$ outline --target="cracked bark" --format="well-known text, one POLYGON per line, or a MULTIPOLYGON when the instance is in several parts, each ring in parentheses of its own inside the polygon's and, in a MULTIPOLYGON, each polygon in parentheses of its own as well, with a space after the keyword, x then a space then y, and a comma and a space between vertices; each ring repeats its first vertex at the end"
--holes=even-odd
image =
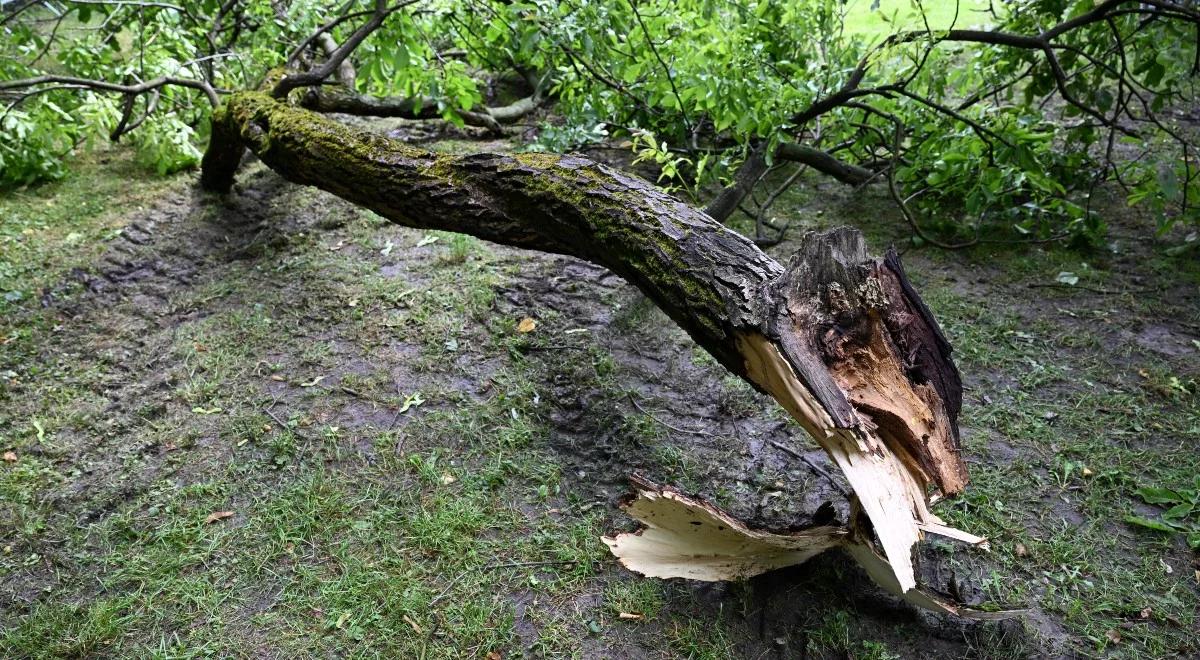
MULTIPOLYGON (((881 259, 867 255, 861 234, 849 227, 805 236, 798 251, 785 267, 740 235, 643 180, 581 157, 540 154, 436 154, 345 126, 258 93, 233 94, 214 115, 213 138, 203 161, 202 186, 228 192, 243 149, 250 148, 266 165, 293 182, 319 187, 404 226, 461 232, 498 243, 579 257, 604 266, 639 288, 724 366, 776 399, 830 455, 846 475, 863 514, 835 536, 862 539, 854 554, 878 580, 902 594, 917 593, 911 551, 926 530, 959 539, 982 540, 946 527, 929 511, 927 493, 931 486, 947 495, 960 491, 968 480, 956 433, 962 387, 947 344, 931 314, 909 284, 894 252, 881 259)), ((623 555, 621 560, 636 570, 647 565, 636 556, 623 555)), ((748 572, 709 572, 710 577, 734 579, 748 572)), ((781 564, 773 560, 754 564, 764 571, 781 564)), ((688 505, 670 497, 666 507, 688 505)), ((790 561, 807 558, 800 552, 787 555, 790 561)))

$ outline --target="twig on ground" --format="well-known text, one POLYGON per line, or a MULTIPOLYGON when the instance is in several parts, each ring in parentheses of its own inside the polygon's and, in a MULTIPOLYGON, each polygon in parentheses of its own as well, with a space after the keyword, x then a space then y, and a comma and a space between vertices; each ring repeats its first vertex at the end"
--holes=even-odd
POLYGON ((677 427, 666 422, 644 409, 633 396, 632 392, 628 392, 627 394, 630 401, 638 411, 647 416, 659 424, 669 429, 680 433, 697 435, 712 436, 717 435, 701 429, 690 430, 677 427))

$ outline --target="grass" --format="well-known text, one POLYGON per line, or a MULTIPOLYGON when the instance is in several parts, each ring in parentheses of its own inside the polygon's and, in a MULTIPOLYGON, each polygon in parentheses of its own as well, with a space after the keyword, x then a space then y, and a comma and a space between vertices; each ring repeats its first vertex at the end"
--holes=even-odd
MULTIPOLYGON (((1192 480, 1197 467, 1191 448, 1200 437, 1200 407, 1195 386, 1170 387, 1169 383, 1194 382, 1195 375, 1176 371, 1178 364, 1143 352, 1112 351, 1113 332, 1101 326, 1061 321, 1087 315, 1062 308, 1077 306, 1069 299, 1045 305, 1051 310, 1046 317, 995 294, 986 307, 936 286, 923 288, 945 325, 965 373, 986 374, 1012 380, 982 384, 988 398, 968 396, 963 416, 976 432, 968 435, 967 449, 974 455, 988 457, 994 442, 1003 441, 1019 458, 1002 461, 988 460, 972 468, 973 483, 963 497, 942 512, 953 523, 989 536, 994 546, 997 576, 988 592, 998 602, 1032 601, 1062 617, 1065 626, 1093 650, 1157 657, 1188 648, 1197 599, 1189 565, 1178 552, 1180 539, 1128 526, 1123 517, 1141 506, 1133 491, 1150 484, 1181 488, 1192 480), (1109 631, 1120 631, 1120 648, 1115 648, 1109 631)), ((1068 255, 1052 254, 1045 258, 1017 257, 1006 270, 1015 279, 1054 271, 1068 255)))
MULTIPOLYGON (((897 624, 850 597, 795 585, 792 599, 817 605, 784 631, 760 640, 752 622, 758 586, 701 596, 695 586, 634 578, 612 564, 598 536, 627 522, 610 505, 616 493, 592 482, 635 467, 733 504, 798 477, 771 464, 738 474, 740 455, 780 414, 675 333, 657 310, 632 295, 606 293, 588 301, 619 335, 563 332, 580 322, 566 300, 513 284, 540 280, 536 264, 473 239, 400 229, 309 191, 271 188, 261 170, 244 173, 245 185, 273 195, 263 208, 272 227, 307 218, 311 225, 238 237, 239 201, 189 214, 141 256, 157 257, 176 240, 210 241, 195 278, 155 296, 91 296, 78 287, 56 289, 73 267, 93 268, 121 225, 178 180, 127 187, 119 153, 84 164, 70 180, 3 198, 4 290, 16 291, 0 321, 0 448, 18 457, 0 466, 0 590, 15 606, 0 613, 0 653, 10 657, 318 655, 413 657, 589 657, 599 649, 634 650, 664 657, 727 658, 764 645, 821 657, 892 658, 914 654, 931 630, 918 620, 897 624), (743 420, 747 436, 713 439, 734 448, 718 459, 670 427, 671 406, 644 393, 649 385, 712 400, 712 415, 743 420), (215 223, 231 236, 217 240, 189 238, 215 223), (536 332, 516 331, 526 314, 538 319, 536 332), (557 417, 579 415, 573 438, 557 417), (44 290, 57 290, 54 305, 34 304, 44 290), (638 351, 628 352, 613 336, 633 337, 638 351)), ((1194 357, 1154 353, 1122 334, 1132 318, 1149 324, 1198 321, 1167 294, 1088 297, 1075 290, 1027 289, 1068 270, 1105 289, 1120 289, 1123 266, 1077 252, 1007 251, 961 255, 925 252, 908 261, 918 287, 944 324, 969 385, 963 417, 973 482, 964 495, 937 508, 948 521, 991 538, 994 550, 985 556, 938 542, 933 551, 988 605, 1036 608, 1050 633, 981 627, 969 641, 1002 658, 1060 645, 1065 653, 1157 657, 1193 654, 1198 593, 1183 538, 1127 525, 1124 516, 1160 514, 1134 493, 1140 487, 1180 488, 1192 484, 1200 425, 1194 357)), ((1151 255, 1146 284, 1200 281, 1197 266, 1151 255)), ((824 222, 888 215, 823 202, 824 222)), ((795 196, 780 205, 806 217, 815 199, 795 196)), ((836 592, 852 568, 839 565, 827 580, 836 592)), ((873 225, 872 243, 883 244, 890 228, 873 225)), ((157 283, 123 288, 144 295, 157 283)))
POLYGON ((845 3, 845 23, 847 34, 885 34, 901 29, 924 29, 926 23, 933 30, 947 29, 953 26, 962 28, 990 23, 989 4, 981 0, 947 0, 919 3, 912 0, 851 0, 845 3))
POLYGON ((135 213, 176 182, 177 177, 155 179, 146 177, 129 149, 117 147, 86 152, 72 163, 80 173, 61 181, 4 193, 0 199, 0 314, 29 302, 38 290, 57 283, 73 268, 89 264, 124 227, 130 214, 135 213), (139 181, 136 186, 130 186, 130 180, 139 181))

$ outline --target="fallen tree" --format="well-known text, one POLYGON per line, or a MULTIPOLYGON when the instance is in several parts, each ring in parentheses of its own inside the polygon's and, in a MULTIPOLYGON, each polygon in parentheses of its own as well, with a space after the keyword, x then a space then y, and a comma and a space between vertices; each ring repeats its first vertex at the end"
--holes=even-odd
MULTIPOLYGON (((286 179, 325 190, 405 226, 462 232, 499 243, 578 257, 602 265, 638 287, 722 365, 780 403, 844 472, 852 489, 848 520, 785 535, 754 529, 706 502, 638 478, 626 511, 646 525, 641 531, 604 539, 624 565, 647 576, 738 580, 839 547, 854 557, 880 585, 921 606, 959 614, 968 613, 918 586, 912 548, 929 532, 981 547, 985 540, 945 525, 930 511, 930 497, 958 494, 969 481, 956 432, 962 391, 949 344, 906 277, 897 255, 869 256, 859 232, 846 228, 805 236, 785 265, 719 222, 750 199, 777 162, 796 163, 794 171, 753 213, 761 240, 767 210, 805 167, 855 186, 885 179, 900 211, 920 236, 895 179, 913 134, 899 115, 870 103, 903 98, 929 105, 987 138, 989 159, 1011 140, 962 113, 980 98, 973 95, 955 110, 910 90, 913 77, 867 86, 867 77, 894 74, 876 54, 924 40, 914 71, 920 71, 940 44, 959 42, 1031 50, 1047 60, 1064 101, 1087 115, 1089 108, 1061 78, 1063 62, 1086 69, 1099 60, 1059 57, 1060 40, 1088 26, 1110 30, 1123 55, 1119 20, 1196 22, 1200 17, 1182 3, 1106 0, 1027 39, 1006 30, 926 30, 893 35, 844 72, 846 79, 791 114, 784 141, 749 131, 734 141, 719 124, 720 107, 689 117, 659 42, 645 38, 652 68, 661 67, 687 136, 684 148, 645 138, 657 151, 717 155, 746 140, 749 156, 703 212, 638 178, 578 156, 531 153, 436 154, 332 121, 312 110, 418 118, 432 116, 435 98, 443 118, 497 129, 534 111, 546 96, 570 107, 570 80, 588 80, 653 115, 652 110, 622 82, 554 30, 555 22, 501 2, 491 9, 499 40, 539 43, 529 57, 476 42, 468 16, 441 16, 464 31, 456 42, 428 43, 406 9, 418 0, 371 0, 353 12, 350 4, 289 36, 289 1, 271 2, 279 34, 257 22, 262 6, 231 0, 203 13, 169 3, 72 3, 53 25, 101 6, 103 43, 117 44, 120 22, 152 8, 159 24, 208 28, 196 58, 152 77, 90 79, 56 71, 0 82, 10 119, 20 105, 68 90, 119 96, 113 138, 132 133, 165 106, 191 110, 204 103, 212 134, 202 162, 201 186, 227 194, 247 148, 286 179), (381 85, 380 48, 398 48, 408 42, 439 62, 438 96, 418 85, 381 85), (459 41, 495 75, 506 71, 523 79, 529 96, 507 106, 491 106, 454 62, 459 41), (248 33, 252 43, 295 43, 284 65, 259 78, 231 77, 225 59, 248 33), (852 132, 827 150, 804 143, 806 127, 840 109, 864 114, 852 132), (364 43, 376 50, 356 68, 349 58, 364 43), (229 80, 263 91, 233 93, 218 83, 229 80)), ((1120 99, 1106 123, 1110 140, 1132 120, 1130 79, 1123 68, 1116 76, 1120 99)), ((650 36, 640 9, 629 6, 641 38, 650 36)), ((0 21, 2 27, 29 12, 23 8, 0 21)), ((1195 179, 1188 158, 1183 159, 1187 186, 1195 179)), ((1129 33, 1150 38, 1140 24, 1129 33)))
MULTIPOLYGON (((845 526, 808 531, 805 551, 782 555, 792 564, 830 547, 847 547, 881 585, 923 606, 957 611, 924 594, 916 585, 912 549, 926 531, 981 545, 984 540, 946 527, 929 509, 929 488, 951 496, 968 483, 957 432, 962 387, 945 338, 907 279, 895 253, 869 258, 861 234, 847 228, 807 236, 786 267, 764 253, 752 241, 640 179, 580 157, 542 154, 435 154, 368 132, 353 129, 262 93, 250 92, 231 95, 213 114, 212 137, 203 161, 201 183, 209 191, 228 193, 246 148, 289 181, 318 187, 405 226, 461 232, 506 245, 575 256, 605 266, 639 288, 725 367, 777 400, 831 456, 852 485, 855 514, 845 526)), ((733 544, 655 532, 663 516, 690 516, 705 504, 644 486, 642 496, 658 500, 656 506, 629 509, 651 527, 639 535, 622 535, 607 541, 626 566, 648 575, 734 580, 782 565, 777 548, 741 542, 759 534, 733 524, 733 544)))

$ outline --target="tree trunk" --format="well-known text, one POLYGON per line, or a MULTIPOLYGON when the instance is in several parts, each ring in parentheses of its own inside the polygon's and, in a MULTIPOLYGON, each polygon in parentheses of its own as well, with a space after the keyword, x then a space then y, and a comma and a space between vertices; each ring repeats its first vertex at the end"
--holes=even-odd
POLYGON ((580 157, 539 154, 436 154, 345 126, 258 93, 235 94, 214 114, 213 139, 203 161, 202 185, 211 190, 228 191, 242 150, 248 146, 268 166, 293 182, 319 187, 405 226, 461 232, 498 243, 579 257, 606 267, 638 287, 724 366, 782 404, 843 469, 870 524, 848 532, 863 537, 877 536, 891 579, 903 594, 916 586, 910 551, 924 530, 975 541, 974 537, 944 527, 928 509, 927 487, 932 484, 945 494, 957 493, 968 482, 956 431, 962 388, 948 346, 932 316, 910 286, 894 252, 879 260, 868 256, 860 233, 847 228, 807 236, 786 267, 762 252, 751 241, 640 179, 580 157))

